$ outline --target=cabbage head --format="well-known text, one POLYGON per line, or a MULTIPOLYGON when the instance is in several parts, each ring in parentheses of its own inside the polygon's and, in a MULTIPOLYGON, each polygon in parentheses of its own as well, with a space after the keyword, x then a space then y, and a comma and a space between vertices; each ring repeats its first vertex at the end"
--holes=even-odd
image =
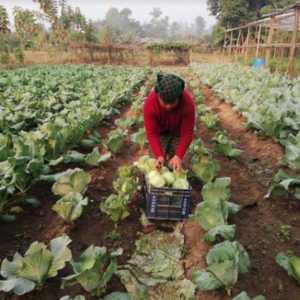
POLYGON ((152 176, 149 180, 150 184, 155 187, 164 187, 166 183, 166 182, 163 176, 162 177, 159 173, 156 175, 152 176))
POLYGON ((182 178, 180 179, 178 179, 173 183, 172 188, 177 189, 189 189, 189 184, 187 180, 182 178))
POLYGON ((174 174, 168 170, 169 171, 167 171, 163 173, 162 174, 163 177, 166 181, 168 185, 172 185, 175 181, 176 180, 174 174))

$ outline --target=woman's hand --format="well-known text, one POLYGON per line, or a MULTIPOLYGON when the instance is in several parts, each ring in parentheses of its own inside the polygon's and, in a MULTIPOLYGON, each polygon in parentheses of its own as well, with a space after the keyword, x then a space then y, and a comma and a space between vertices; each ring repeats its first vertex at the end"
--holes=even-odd
POLYGON ((178 173, 181 172, 182 168, 182 164, 181 159, 177 156, 176 155, 170 160, 169 164, 169 168, 170 167, 177 171, 178 173))
POLYGON ((163 156, 161 156, 157 158, 156 161, 155 165, 155 169, 158 171, 164 166, 165 160, 163 156))

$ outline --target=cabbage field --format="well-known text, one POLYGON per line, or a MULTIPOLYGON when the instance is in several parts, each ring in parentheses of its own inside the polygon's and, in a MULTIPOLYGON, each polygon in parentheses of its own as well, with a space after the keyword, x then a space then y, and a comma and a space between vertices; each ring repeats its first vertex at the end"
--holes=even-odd
POLYGON ((299 300, 300 264, 300 221, 299 217, 300 185, 300 109, 300 82, 260 69, 231 64, 204 64, 194 63, 185 68, 163 68, 97 67, 89 65, 43 66, 0 72, 0 300, 7 300, 95 300, 155 300, 222 300, 272 300, 299 300), (180 75, 186 82, 186 88, 195 98, 197 118, 194 139, 183 162, 184 171, 179 174, 164 168, 159 172, 155 171, 143 124, 142 108, 145 98, 152 89, 158 72, 180 75), (166 221, 147 218, 144 186, 149 185, 161 188, 192 189, 189 219, 184 221, 166 221))

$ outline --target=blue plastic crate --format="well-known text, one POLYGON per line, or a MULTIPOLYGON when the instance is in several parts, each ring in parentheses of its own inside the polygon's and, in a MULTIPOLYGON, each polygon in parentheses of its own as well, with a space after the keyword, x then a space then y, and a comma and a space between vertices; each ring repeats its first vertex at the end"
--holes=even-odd
POLYGON ((190 210, 190 205, 191 199, 192 189, 184 189, 160 188, 151 186, 146 176, 145 175, 146 186, 144 187, 145 191, 146 201, 146 214, 147 218, 151 219, 174 220, 187 220, 190 210))

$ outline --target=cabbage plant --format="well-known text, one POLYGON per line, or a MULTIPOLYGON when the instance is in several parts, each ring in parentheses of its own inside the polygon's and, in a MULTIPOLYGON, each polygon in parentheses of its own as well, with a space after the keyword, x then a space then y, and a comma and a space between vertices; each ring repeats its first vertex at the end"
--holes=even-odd
POLYGON ((51 240, 49 246, 49 250, 44 243, 34 242, 29 248, 23 258, 18 252, 14 255, 12 263, 5 259, 3 261, 1 267, 1 275, 7 280, 0 280, 0 291, 8 292, 11 291, 18 295, 22 295, 35 289, 35 288, 39 290, 43 288, 46 279, 54 277, 57 275, 58 271, 65 267, 65 263, 69 261, 72 257, 71 251, 68 247, 71 241, 68 236, 65 235, 51 240))
POLYGON ((109 152, 105 154, 101 155, 99 151, 98 147, 95 147, 91 153, 86 155, 73 150, 66 152, 66 154, 54 160, 51 160, 49 163, 50 166, 55 166, 61 163, 77 163, 86 164, 92 166, 98 166, 104 161, 111 157, 111 153, 109 152))
POLYGON ((189 147, 189 152, 193 155, 203 156, 207 156, 211 157, 212 151, 206 148, 205 147, 203 141, 200 139, 193 141, 189 147))
POLYGON ((137 133, 132 134, 131 137, 131 141, 138 144, 143 150, 143 148, 144 146, 147 141, 147 138, 146 133, 144 128, 140 128, 137 133))
POLYGON ((88 197, 83 199, 83 197, 80 193, 70 192, 68 194, 56 202, 56 204, 52 206, 52 209, 58 213, 61 218, 69 222, 72 222, 76 220, 80 217, 83 212, 87 210, 89 203, 88 197))
POLYGON ((134 162, 134 164, 141 172, 145 173, 146 171, 146 165, 148 161, 151 158, 147 155, 146 155, 139 157, 139 158, 137 162, 134 162))
POLYGON ((138 189, 138 181, 131 178, 118 178, 117 180, 113 182, 113 186, 115 190, 119 195, 123 196, 127 195, 131 198, 138 189))
POLYGON ((74 274, 66 277, 62 277, 62 288, 68 286, 72 286, 76 284, 80 284, 85 290, 93 296, 101 296, 99 295, 106 292, 107 284, 117 269, 117 262, 116 257, 123 254, 122 248, 120 248, 114 252, 110 253, 110 262, 107 266, 106 257, 106 247, 99 247, 92 245, 84 251, 80 256, 78 262, 72 259, 70 262, 73 267, 74 274))
POLYGON ((209 130, 213 130, 219 127, 220 123, 218 118, 215 114, 211 112, 207 112, 205 115, 200 117, 200 119, 209 130))
POLYGON ((300 283, 300 258, 292 255, 290 256, 287 255, 283 253, 279 253, 276 257, 276 262, 287 271, 288 275, 294 277, 298 282, 299 285, 300 283))
POLYGON ((232 289, 234 285, 238 279, 238 275, 247 273, 250 266, 250 261, 248 253, 244 249, 240 243, 236 242, 232 242, 226 241, 216 245, 211 249, 206 257, 207 269, 201 271, 197 270, 193 271, 192 280, 200 290, 205 291, 209 291, 218 289, 222 287, 226 288, 228 294, 230 295, 232 289))
POLYGON ((122 166, 117 169, 116 173, 119 178, 132 178, 137 177, 137 170, 134 165, 130 165, 128 166, 122 166))
POLYGON ((116 195, 112 194, 107 198, 105 202, 100 204, 100 207, 101 211, 106 213, 115 223, 115 228, 119 222, 129 216, 130 214, 127 207, 128 196, 124 196, 116 195))
POLYGON ((77 192, 83 195, 86 191, 91 180, 91 176, 87 173, 81 169, 77 168, 73 169, 69 169, 66 171, 55 176, 54 178, 56 182, 55 183, 52 188, 52 192, 56 195, 59 195, 63 197, 67 195, 70 192, 77 192))
POLYGON ((279 170, 277 174, 275 175, 269 188, 268 191, 267 195, 265 195, 265 198, 267 198, 279 196, 284 196, 288 194, 290 195, 293 194, 298 199, 300 199, 300 175, 292 175, 282 170, 279 170))
POLYGON ((131 118, 127 117, 123 117, 125 118, 122 118, 115 120, 115 123, 119 128, 124 130, 130 128, 134 123, 134 122, 131 118))
POLYGON ((212 143, 213 142, 215 147, 214 150, 218 153, 225 156, 237 158, 242 156, 244 152, 243 150, 238 149, 234 148, 235 143, 228 137, 226 136, 226 132, 220 131, 218 131, 212 139, 212 143))
POLYGON ((114 130, 109 133, 109 138, 105 141, 103 143, 106 148, 115 155, 119 149, 123 146, 124 142, 124 134, 119 130, 114 130))
POLYGON ((206 183, 210 182, 217 176, 221 169, 220 163, 216 160, 215 159, 211 160, 210 159, 206 157, 202 157, 199 162, 195 163, 192 164, 192 172, 195 177, 199 180, 204 183, 206 183))
POLYGON ((214 183, 209 183, 204 186, 202 190, 203 202, 199 203, 196 208, 194 215, 190 215, 189 220, 192 221, 197 221, 205 231, 209 231, 203 236, 203 240, 207 242, 214 242, 217 235, 221 235, 224 239, 228 240, 232 240, 234 238, 236 227, 236 225, 228 225, 227 221, 228 217, 232 216, 240 210, 240 206, 233 203, 227 202, 230 196, 230 192, 229 185, 232 179, 228 178, 217 178, 214 183))
POLYGON ((288 142, 286 146, 285 153, 281 158, 280 161, 281 164, 287 166, 293 170, 299 172, 300 170, 300 142, 296 143, 298 144, 293 144, 289 142, 288 142))

